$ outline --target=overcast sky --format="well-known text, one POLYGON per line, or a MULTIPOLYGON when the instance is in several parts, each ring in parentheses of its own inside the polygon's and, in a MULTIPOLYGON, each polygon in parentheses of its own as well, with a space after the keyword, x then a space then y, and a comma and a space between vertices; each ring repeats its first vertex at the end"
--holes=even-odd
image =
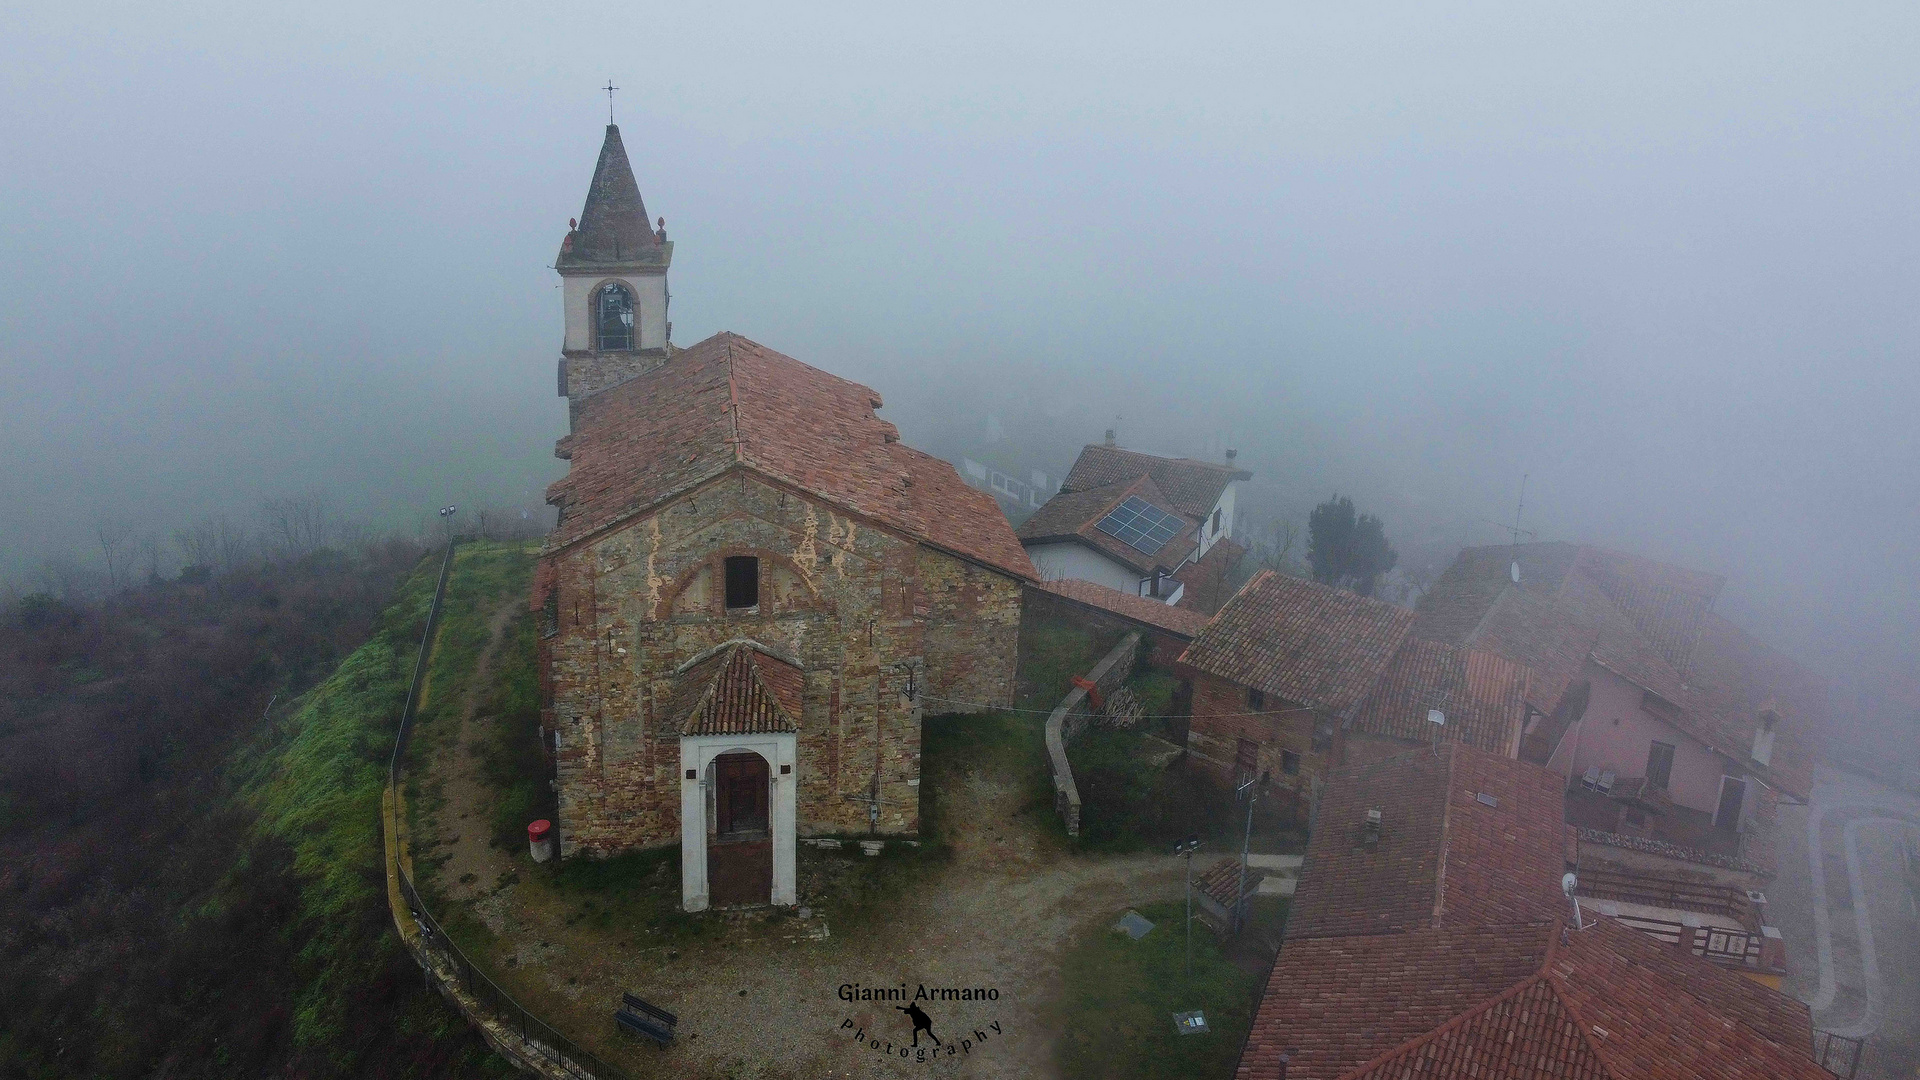
POLYGON ((1913 682, 1920 524, 1916 399, 1920 13, 1911 4, 1386 4, 1190 9, 967 4, 963 9, 510 4, 108 5, 27 0, 0 13, 0 576, 22 578, 49 556, 85 555, 91 521, 114 512, 164 532, 209 510, 244 516, 265 496, 316 489, 383 525, 408 527, 447 500, 539 507, 566 414, 552 375, 562 328, 551 258, 582 200, 606 122, 606 81, 650 211, 669 219, 676 342, 730 329, 880 390, 909 441, 956 455, 997 415, 1047 419, 1052 461, 1113 425, 1127 444, 1196 455, 1238 446, 1257 513, 1297 515, 1336 488, 1382 514, 1401 544, 1496 541, 1528 474, 1526 525, 1549 539, 1593 540, 1728 575, 1727 613, 1851 680, 1864 671, 1913 682))

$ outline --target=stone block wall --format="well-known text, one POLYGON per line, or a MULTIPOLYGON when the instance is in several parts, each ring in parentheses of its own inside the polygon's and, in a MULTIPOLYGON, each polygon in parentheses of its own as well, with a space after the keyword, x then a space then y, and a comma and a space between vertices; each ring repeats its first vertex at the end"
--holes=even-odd
POLYGON ((668 710, 680 664, 725 641, 748 638, 794 657, 806 673, 795 763, 800 833, 868 832, 876 789, 881 833, 914 834, 919 829, 920 711, 908 692, 940 687, 946 696, 1001 703, 1011 699, 1013 643, 1019 620, 1018 584, 865 523, 779 485, 735 471, 610 531, 545 555, 536 577, 535 609, 551 614, 540 641, 546 721, 557 781, 562 855, 602 855, 678 841, 680 824, 679 732, 668 710), (743 612, 723 607, 723 560, 733 554, 760 558, 760 605, 743 612))
POLYGON ((1116 639, 1130 633, 1140 633, 1151 664, 1171 668, 1191 640, 1152 628, 1114 614, 1077 603, 1043 589, 1029 587, 1024 590, 1024 608, 1028 617, 1062 622, 1085 627, 1098 639, 1116 639))
MULTIPOLYGON (((1050 714, 1046 722, 1044 736, 1055 793, 1056 810, 1060 813, 1070 835, 1078 835, 1080 830, 1081 802, 1067 754, 1067 746, 1091 723, 1099 720, 1102 714, 1092 705, 1087 688, 1074 685, 1050 714)), ((1129 633, 1108 652, 1083 678, 1090 682, 1103 700, 1124 684, 1131 673, 1142 642, 1139 633, 1129 633)))

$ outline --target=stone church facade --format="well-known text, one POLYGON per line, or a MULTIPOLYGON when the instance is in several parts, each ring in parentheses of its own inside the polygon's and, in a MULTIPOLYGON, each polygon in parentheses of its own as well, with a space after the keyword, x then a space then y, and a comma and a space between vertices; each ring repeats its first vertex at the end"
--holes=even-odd
POLYGON ((918 833, 921 713, 963 711, 1011 703, 1022 586, 1034 570, 993 498, 964 484, 949 464, 902 445, 892 425, 878 418, 879 394, 727 332, 680 350, 666 342, 664 228, 651 232, 616 129, 611 126, 584 212, 555 266, 567 281, 567 335, 560 386, 570 399, 571 433, 556 448, 570 470, 547 494, 560 516, 542 551, 532 600, 539 618, 544 730, 555 773, 562 857, 597 856, 680 842, 684 908, 736 903, 796 904, 796 843, 799 835, 918 833), (658 307, 608 291, 609 283, 640 299, 652 281, 637 270, 660 269, 658 307))

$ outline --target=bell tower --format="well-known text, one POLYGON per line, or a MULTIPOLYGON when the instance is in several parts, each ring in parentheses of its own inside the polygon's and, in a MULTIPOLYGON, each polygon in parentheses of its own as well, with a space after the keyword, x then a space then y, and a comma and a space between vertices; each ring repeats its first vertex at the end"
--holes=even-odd
POLYGON ((558 371, 558 392, 570 400, 570 420, 584 398, 658 367, 669 356, 669 337, 667 272, 672 258, 672 243, 666 239, 664 218, 656 226, 650 223, 618 127, 610 122, 580 218, 570 225, 553 268, 562 276, 566 333, 558 371))

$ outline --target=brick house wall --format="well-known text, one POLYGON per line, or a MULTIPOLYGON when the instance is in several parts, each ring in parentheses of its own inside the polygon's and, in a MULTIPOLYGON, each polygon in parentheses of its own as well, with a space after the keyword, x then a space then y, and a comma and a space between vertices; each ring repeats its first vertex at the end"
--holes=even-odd
POLYGON ((878 776, 880 833, 917 833, 920 715, 908 687, 995 704, 1010 701, 1020 593, 1018 582, 865 522, 781 485, 736 470, 662 504, 648 514, 543 555, 531 601, 543 618, 541 653, 546 728, 558 793, 561 854, 604 855, 680 841, 679 731, 664 713, 680 664, 723 642, 746 637, 793 656, 806 673, 796 763, 798 829, 803 834, 868 831, 868 804, 878 776), (724 608, 723 563, 732 554, 760 558, 760 601, 758 608, 737 613, 724 608))
POLYGON ((1183 673, 1189 677, 1192 689, 1191 715, 1188 722, 1187 749, 1191 758, 1224 785, 1234 783, 1239 742, 1243 739, 1257 743, 1258 770, 1268 774, 1275 788, 1289 790, 1310 801, 1326 779, 1331 754, 1314 746, 1314 729, 1321 719, 1317 713, 1298 711, 1295 705, 1268 695, 1262 706, 1267 715, 1250 715, 1247 687, 1189 667, 1183 673), (1289 775, 1284 768, 1283 751, 1299 755, 1298 771, 1289 775))

